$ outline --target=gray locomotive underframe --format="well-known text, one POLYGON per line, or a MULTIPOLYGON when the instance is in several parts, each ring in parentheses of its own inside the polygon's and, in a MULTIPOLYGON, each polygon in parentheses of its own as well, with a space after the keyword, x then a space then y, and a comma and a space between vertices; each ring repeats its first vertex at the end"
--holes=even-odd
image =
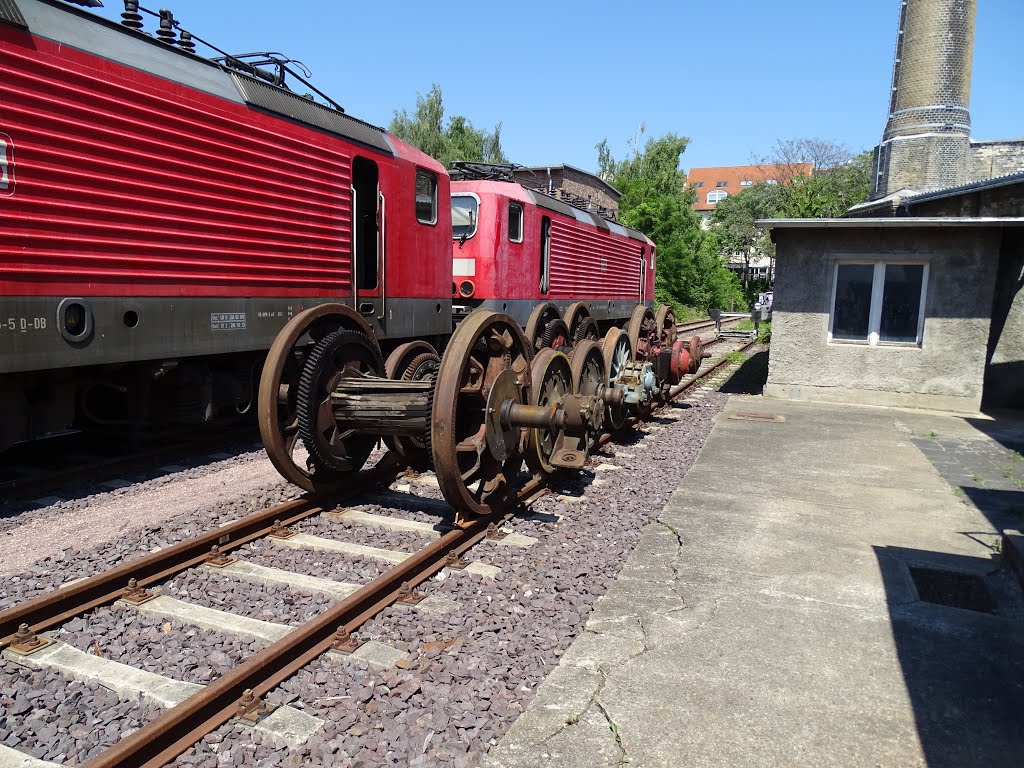
MULTIPOLYGON (((327 303, 352 305, 352 299, 301 297, 292 298, 144 297, 59 297, 7 297, 0 304, 0 374, 72 367, 267 350, 289 318, 306 308, 327 303), (62 301, 80 299, 91 316, 92 329, 76 342, 61 334, 58 308, 62 301)), ((452 332, 451 299, 387 298, 384 319, 365 317, 380 339, 445 336, 452 332)))

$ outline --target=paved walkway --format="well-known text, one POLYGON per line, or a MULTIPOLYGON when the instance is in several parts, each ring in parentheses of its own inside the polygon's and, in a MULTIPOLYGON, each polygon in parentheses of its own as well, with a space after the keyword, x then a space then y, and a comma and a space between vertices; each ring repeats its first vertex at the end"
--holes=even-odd
POLYGON ((1019 588, 994 553, 997 528, 1022 526, 1024 468, 1014 454, 1024 441, 1024 425, 919 413, 733 397, 691 470, 628 561, 617 583, 597 604, 589 623, 530 705, 484 762, 495 768, 599 768, 603 766, 859 766, 886 767, 1024 766, 1024 609, 1019 588), (774 420, 753 420, 744 414, 759 413, 774 420))

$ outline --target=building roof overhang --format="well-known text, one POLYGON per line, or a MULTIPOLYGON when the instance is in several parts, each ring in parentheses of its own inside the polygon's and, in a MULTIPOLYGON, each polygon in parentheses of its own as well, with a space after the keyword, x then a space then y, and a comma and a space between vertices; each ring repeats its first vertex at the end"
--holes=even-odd
POLYGON ((761 219, 756 222, 757 226, 772 229, 853 229, 876 228, 940 228, 991 227, 1024 227, 1024 217, 890 217, 864 218, 801 219, 761 219))

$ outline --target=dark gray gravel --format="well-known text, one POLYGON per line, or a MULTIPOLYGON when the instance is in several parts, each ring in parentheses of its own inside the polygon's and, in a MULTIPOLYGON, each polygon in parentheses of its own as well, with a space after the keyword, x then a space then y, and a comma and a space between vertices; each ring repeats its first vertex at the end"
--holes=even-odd
POLYGON ((295 488, 289 485, 277 485, 250 496, 175 517, 165 526, 147 526, 84 552, 70 546, 58 555, 44 558, 27 571, 7 578, 0 581, 0 611, 73 580, 96 574, 118 563, 128 561, 149 553, 158 547, 165 547, 206 531, 213 525, 243 517, 297 496, 295 488))
MULTIPOLYGON (((380 672, 361 663, 324 658, 292 677, 270 695, 271 701, 296 706, 328 721, 326 726, 294 754, 273 740, 235 725, 224 726, 176 761, 177 765, 471 766, 505 731, 532 698, 536 688, 582 628, 597 597, 605 593, 647 524, 655 518, 697 453, 727 397, 709 391, 698 405, 673 408, 661 431, 626 436, 594 457, 585 471, 559 478, 554 492, 586 496, 582 502, 561 503, 554 494, 535 502, 532 515, 513 521, 514 530, 540 539, 534 547, 523 550, 484 541, 472 553, 473 559, 492 562, 503 570, 495 581, 460 572, 423 585, 422 591, 462 603, 452 614, 430 615, 402 607, 391 608, 361 629, 361 636, 398 646, 409 654, 403 668, 380 672), (603 462, 621 465, 622 471, 594 473, 593 467, 603 462)), ((125 611, 106 609, 64 630, 68 641, 88 649, 90 639, 122 661, 200 683, 254 650, 256 646, 165 622, 142 620, 125 611), (167 658, 151 658, 155 648, 167 658), (190 649, 204 649, 200 660, 190 649)), ((215 509, 174 518, 173 529, 147 529, 85 554, 69 550, 0 587, 0 607, 131 556, 186 538, 218 521, 237 518, 295 495, 284 486, 215 509)), ((271 621, 297 623, 327 606, 327 599, 245 584, 203 571, 193 571, 165 584, 164 592, 271 621)), ((322 553, 302 553, 261 543, 243 554, 250 560, 346 581, 364 581, 380 572, 379 564, 322 553)), ((413 551, 427 542, 419 536, 312 519, 295 526, 303 532, 413 551)), ((119 734, 152 715, 136 703, 128 703, 112 728, 119 734)), ((0 730, 0 740, 13 738, 16 745, 43 742, 29 734, 0 730)), ((60 680, 38 681, 51 698, 61 698, 67 688, 60 680)), ((419 512, 399 513, 367 504, 364 509, 403 516, 419 512)), ((414 493, 429 494, 430 486, 413 486, 414 493)), ((14 721, 9 714, 0 729, 14 721)), ((12 685, 4 681, 0 696, 12 685)))
POLYGON ((562 504, 553 495, 536 502, 532 519, 515 520, 514 530, 540 538, 534 547, 522 550, 484 542, 472 552, 474 559, 488 559, 503 569, 496 581, 460 572, 422 586, 420 590, 462 603, 462 607, 449 615, 428 615, 403 607, 393 607, 363 627, 359 636, 391 644, 408 652, 407 669, 371 670, 361 663, 324 658, 298 673, 271 694, 271 701, 299 706, 328 722, 297 754, 289 754, 232 727, 217 732, 215 743, 202 743, 176 764, 214 766, 229 753, 233 761, 240 751, 255 765, 374 766, 473 766, 530 703, 536 688, 581 631, 597 597, 605 593, 641 536, 643 526, 654 520, 694 459, 726 397, 709 391, 701 404, 671 409, 672 419, 658 419, 664 429, 635 437, 632 445, 609 449, 594 460, 624 466, 617 472, 584 471, 560 483, 560 493, 585 493, 586 501, 562 504), (556 512, 563 517, 556 525, 543 512, 556 512), (605 484, 592 485, 595 476, 608 480, 605 484), (615 457, 616 452, 634 453, 635 457, 615 457))
MULTIPOLYGON (((350 523, 344 520, 330 520, 319 516, 308 518, 293 526, 294 530, 303 533, 381 548, 407 552, 415 552, 430 542, 430 538, 413 532, 388 530, 380 528, 350 523)), ((364 504, 353 508, 370 513, 394 517, 400 517, 399 512, 374 504, 364 504)))
POLYGON ((86 652, 185 682, 207 684, 260 649, 264 643, 245 640, 184 624, 174 620, 159 619, 141 614, 129 608, 101 607, 84 616, 67 622, 55 634, 55 638, 86 652))
POLYGON ((154 593, 162 594, 196 604, 259 620, 297 626, 316 616, 331 604, 332 600, 326 596, 305 594, 282 586, 249 584, 206 569, 191 569, 178 575, 160 587, 152 589, 154 593))
POLYGON ((20 750, 36 758, 72 765, 84 762, 157 716, 160 709, 138 701, 119 701, 115 694, 97 685, 77 682, 51 671, 32 671, 3 659, 0 663, 0 743, 20 750))
POLYGON ((253 542, 241 550, 238 554, 247 561, 255 564, 287 570, 297 573, 351 583, 366 583, 387 571, 392 566, 388 563, 364 557, 330 552, 293 549, 272 544, 262 540, 253 542))

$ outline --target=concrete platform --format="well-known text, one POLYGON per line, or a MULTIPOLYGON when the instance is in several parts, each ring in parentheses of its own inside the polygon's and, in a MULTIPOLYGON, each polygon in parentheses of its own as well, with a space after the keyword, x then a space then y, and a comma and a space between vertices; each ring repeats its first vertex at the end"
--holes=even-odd
POLYGON ((1013 483, 1015 499, 970 494, 944 480, 945 466, 917 443, 944 438, 960 451, 990 456, 994 474, 1024 435, 1024 423, 1008 437, 990 423, 919 412, 732 397, 694 465, 630 558, 613 588, 598 601, 585 629, 539 689, 531 705, 482 763, 493 768, 638 766, 665 768, 708 766, 861 766, 887 768, 1024 765, 1024 604, 1019 587, 996 553, 998 533, 1024 504, 1022 485, 1013 483), (987 599, 994 613, 977 612, 987 599), (931 601, 959 602, 956 608, 931 601))

